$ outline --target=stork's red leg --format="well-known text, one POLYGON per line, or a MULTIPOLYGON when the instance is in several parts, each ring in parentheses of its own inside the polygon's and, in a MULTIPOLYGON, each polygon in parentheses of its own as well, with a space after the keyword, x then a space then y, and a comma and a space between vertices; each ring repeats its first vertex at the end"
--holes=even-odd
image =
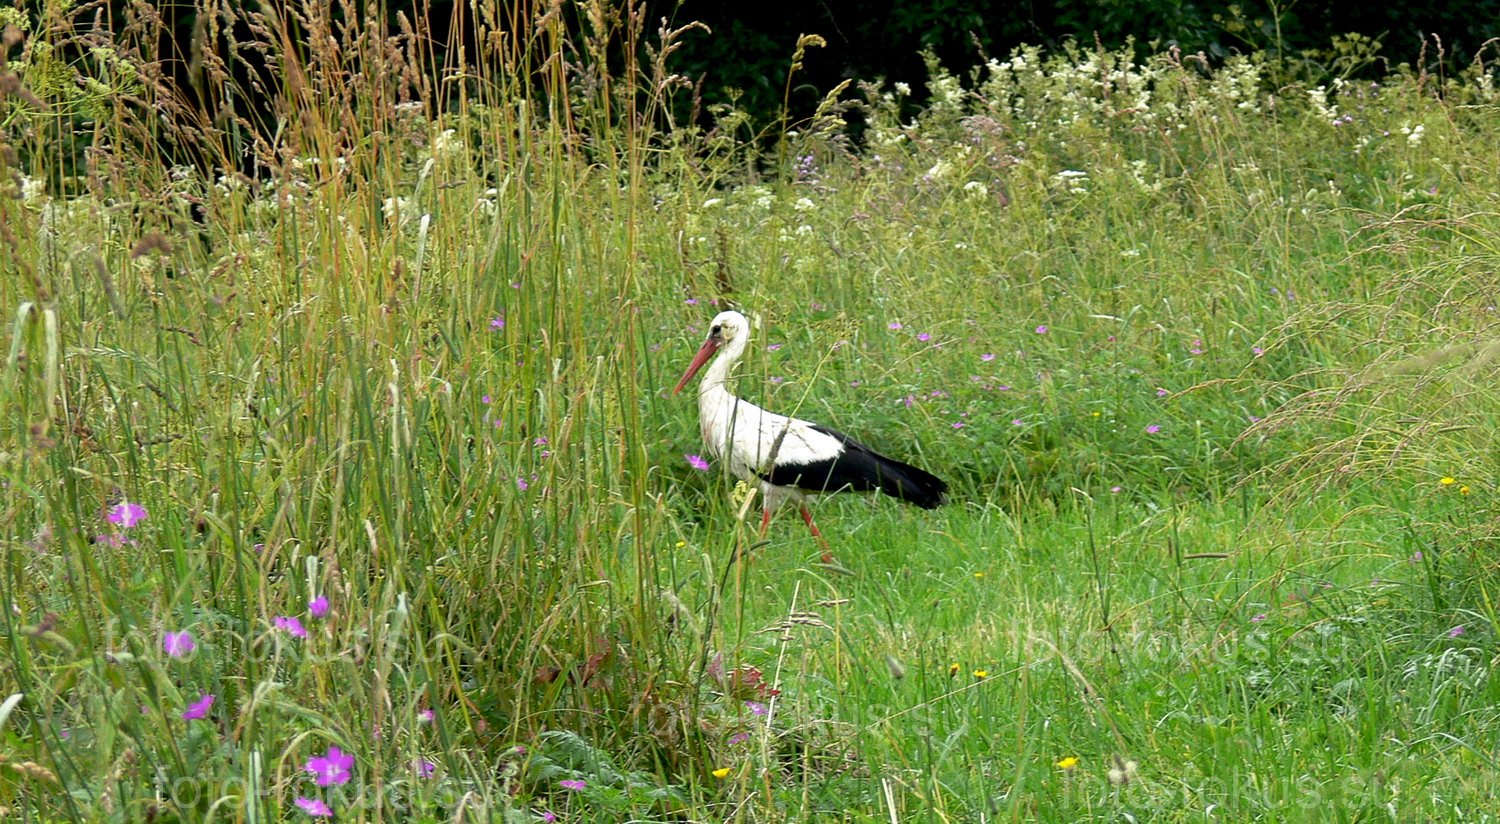
POLYGON ((772 515, 771 509, 768 505, 763 508, 763 516, 759 532, 759 536, 763 538, 766 536, 772 515))
POLYGON ((829 548, 829 544, 815 524, 810 511, 806 504, 802 503, 800 507, 801 514, 804 520, 812 534, 823 548, 822 559, 825 563, 832 563, 833 559, 829 548))

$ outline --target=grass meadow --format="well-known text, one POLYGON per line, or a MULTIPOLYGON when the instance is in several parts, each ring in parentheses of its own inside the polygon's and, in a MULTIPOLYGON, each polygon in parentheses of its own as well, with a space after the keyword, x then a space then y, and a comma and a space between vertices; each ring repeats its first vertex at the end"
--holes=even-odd
MULTIPOLYGON (((1396 55, 1380 82, 1340 80, 1378 47, 1349 41, 1317 65, 1251 54, 1212 68, 1188 54, 1038 49, 829 90, 815 116, 761 124, 727 105, 694 119, 694 80, 672 74, 672 44, 710 31, 660 28, 629 8, 473 6, 480 53, 436 58, 422 29, 295 2, 282 19, 212 7, 195 62, 206 114, 165 82, 149 3, 130 4, 108 37, 87 5, 0 11, 0 299, 6 321, 1 355, 0 810, 13 821, 1160 821, 1495 821, 1500 804, 1500 678, 1496 678, 1495 574, 1500 266, 1500 94, 1485 52, 1455 76, 1424 72, 1419 55, 1396 55), (731 305, 758 324, 737 391, 774 410, 827 423, 950 481, 952 503, 929 514, 871 497, 837 496, 816 507, 837 563, 831 565, 790 511, 758 542, 756 506, 717 465, 700 472, 696 404, 669 392, 718 310, 731 305), (280 79, 273 129, 252 130, 234 51, 259 45, 280 79), (262 175, 239 175, 236 145, 254 153, 262 175), (563 34, 562 12, 585 20, 580 37, 563 34)), ((810 36, 788 52, 787 90, 820 44, 810 36)))

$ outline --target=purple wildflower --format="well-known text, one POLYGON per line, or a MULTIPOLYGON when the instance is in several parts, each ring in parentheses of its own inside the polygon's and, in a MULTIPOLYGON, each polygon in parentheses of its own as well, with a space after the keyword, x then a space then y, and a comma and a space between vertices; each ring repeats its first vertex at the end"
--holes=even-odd
POLYGON ((745 701, 743 705, 753 714, 759 716, 765 716, 768 711, 767 706, 759 702, 751 701, 745 701))
POLYGON ((142 522, 147 518, 148 513, 146 509, 138 504, 127 502, 122 502, 110 508, 107 515, 108 521, 125 529, 129 529, 142 522))
POLYGON ((1456 638, 1465 634, 1465 625, 1457 625, 1448 631, 1448 636, 1451 638, 1456 638))
POLYGON ((1156 388, 1156 396, 1161 398, 1167 397, 1170 393, 1167 389, 1163 388, 1156 388))
POLYGON ((1117 485, 1110 488, 1111 493, 1117 494, 1123 491, 1123 487, 1117 485))
POLYGON ((744 743, 749 740, 750 737, 748 733, 741 732, 736 734, 729 739, 727 743, 732 746, 744 743))
POLYGON ((981 361, 985 362, 989 362, 994 360, 995 356, 993 353, 985 353, 980 356, 981 361))
POLYGON ((1015 418, 1017 419, 1013 419, 1012 424, 1015 426, 1022 426, 1024 423, 1023 419, 1019 418, 1015 418))
POLYGON ((184 630, 179 632, 173 632, 169 631, 164 634, 162 644, 164 652, 168 655, 175 658, 182 658, 192 653, 195 648, 195 641, 191 632, 184 630))
POLYGON ((484 394, 481 398, 482 404, 489 405, 492 401, 492 397, 488 394, 484 394))
POLYGON ((435 772, 436 766, 433 762, 420 759, 413 761, 413 771, 421 778, 431 778, 435 772))
POLYGON ((1264 348, 1257 346, 1252 346, 1252 353, 1254 357, 1261 357, 1264 353, 1264 348))
POLYGON ((275 616, 273 619, 273 626, 288 633, 297 638, 306 638, 308 634, 306 630, 298 618, 287 616, 275 616))
POLYGON ((516 485, 519 491, 525 491, 529 488, 529 484, 526 479, 522 478, 516 478, 516 485))
POLYGON ((324 596, 318 596, 310 601, 308 605, 309 613, 314 617, 321 618, 327 615, 330 607, 328 599, 324 596))
POLYGON ((215 700, 215 696, 210 693, 203 693, 197 700, 188 706, 188 708, 181 713, 181 717, 185 720, 193 720, 205 718, 210 708, 215 700))
POLYGON ((1049 330, 1048 326, 1044 325, 1038 325, 1035 330, 1036 334, 1043 335, 1048 334, 1049 330))
POLYGON ((1154 424, 1146 426, 1145 430, 1147 434, 1155 434, 1159 433, 1161 428, 1160 425, 1154 424))
POLYGON ((429 708, 420 711, 417 715, 419 722, 426 723, 431 723, 435 718, 435 711, 429 708))
POLYGON ((710 463, 699 455, 693 454, 686 454, 684 456, 689 465, 694 469, 700 471, 707 471, 710 467, 710 463))
POLYGON ((543 811, 541 814, 541 821, 549 823, 557 821, 557 816, 550 811, 543 811))
POLYGON ((309 759, 304 767, 305 771, 314 775, 318 786, 344 785, 350 780, 355 759, 352 754, 346 753, 336 746, 331 746, 324 756, 317 756, 309 759))
POLYGON ((506 322, 503 316, 496 316, 490 320, 489 325, 492 330, 499 331, 505 328, 506 322))
POLYGON ((1257 623, 1265 621, 1267 617, 1265 613, 1261 613, 1254 616, 1249 620, 1253 623, 1257 623))
POLYGON ((296 797, 295 802, 296 806, 303 810, 308 816, 316 818, 326 818, 332 816, 332 810, 326 803, 319 799, 304 797, 296 797))
POLYGON ((929 333, 924 332, 917 335, 917 339, 922 342, 928 342, 931 338, 929 333))
POLYGON ((951 427, 955 429, 961 429, 966 425, 962 422, 954 422, 951 427))
POLYGON ((683 302, 687 305, 697 305, 698 301, 696 298, 688 298, 683 302))
POLYGON ((903 328, 903 324, 898 321, 892 321, 888 324, 888 328, 892 330, 900 330, 903 328))
POLYGON ((559 786, 572 791, 580 791, 586 788, 585 780, 569 779, 565 779, 558 782, 559 786))

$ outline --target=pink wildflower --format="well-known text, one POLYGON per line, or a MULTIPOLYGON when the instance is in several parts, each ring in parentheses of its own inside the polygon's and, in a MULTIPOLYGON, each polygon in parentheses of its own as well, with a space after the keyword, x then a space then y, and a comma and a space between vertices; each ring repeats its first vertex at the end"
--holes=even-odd
POLYGON ((304 767, 305 771, 314 775, 318 786, 342 785, 350 780, 355 759, 352 754, 346 753, 336 746, 331 746, 324 756, 317 756, 309 759, 304 767))
POLYGON ((320 818, 332 817, 332 810, 326 803, 318 799, 303 797, 296 797, 295 802, 296 806, 303 810, 309 817, 320 818))
POLYGON ((142 505, 126 502, 122 502, 110 508, 107 515, 108 521, 125 529, 129 529, 146 520, 148 512, 142 505))
POLYGON ((287 616, 275 616, 273 619, 273 626, 298 638, 306 638, 308 634, 306 630, 298 618, 287 616))
POLYGON ((185 630, 178 632, 166 632, 163 638, 162 646, 165 653, 173 658, 182 658, 192 653, 195 648, 195 641, 191 632, 185 630))
POLYGON ((188 708, 181 713, 181 717, 185 720, 193 720, 205 718, 208 712, 215 700, 215 696, 210 693, 203 693, 197 700, 188 706, 188 708))

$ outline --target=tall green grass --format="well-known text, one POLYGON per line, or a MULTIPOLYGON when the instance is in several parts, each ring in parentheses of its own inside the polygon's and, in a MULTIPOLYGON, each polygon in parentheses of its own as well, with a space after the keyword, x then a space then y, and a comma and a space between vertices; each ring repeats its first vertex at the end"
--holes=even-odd
POLYGON ((131 5, 108 38, 87 8, 45 3, 35 15, 10 14, 0 112, 0 293, 10 319, 3 382, 5 553, 0 721, 0 806, 20 820, 275 820, 300 818, 299 797, 356 820, 1120 820, 1455 819, 1494 806, 1497 683, 1492 673, 1493 336, 1500 141, 1491 72, 1444 80, 1404 69, 1383 82, 1279 85, 1255 56, 1212 70, 1171 52, 1137 65, 1113 51, 1022 51, 958 78, 932 65, 930 105, 913 121, 898 119, 904 86, 851 85, 807 121, 777 125, 773 152, 741 113, 716 110, 710 129, 682 117, 691 85, 671 73, 672 42, 710 32, 655 29, 637 8, 475 6, 480 53, 435 58, 418 24, 296 4, 278 19, 213 7, 196 61, 210 109, 201 113, 163 80, 148 4, 131 5), (692 470, 683 456, 701 452, 692 401, 667 394, 713 313, 732 304, 758 323, 739 391, 776 410, 824 421, 950 479, 956 503, 929 516, 855 498, 819 508, 842 569, 817 564, 818 548, 786 517, 757 543, 730 477, 692 470), (233 67, 247 30, 283 79, 269 132, 244 116, 233 67), (319 788, 303 766, 335 745, 355 757, 349 783, 319 788), (267 173, 261 181, 226 172, 247 149, 267 173), (588 33, 569 41, 558 15, 578 12, 588 33), (196 648, 175 658, 163 640, 185 630, 196 648), (139 525, 110 522, 129 503, 147 510, 139 525), (200 719, 181 717, 205 693, 215 698, 200 719))

